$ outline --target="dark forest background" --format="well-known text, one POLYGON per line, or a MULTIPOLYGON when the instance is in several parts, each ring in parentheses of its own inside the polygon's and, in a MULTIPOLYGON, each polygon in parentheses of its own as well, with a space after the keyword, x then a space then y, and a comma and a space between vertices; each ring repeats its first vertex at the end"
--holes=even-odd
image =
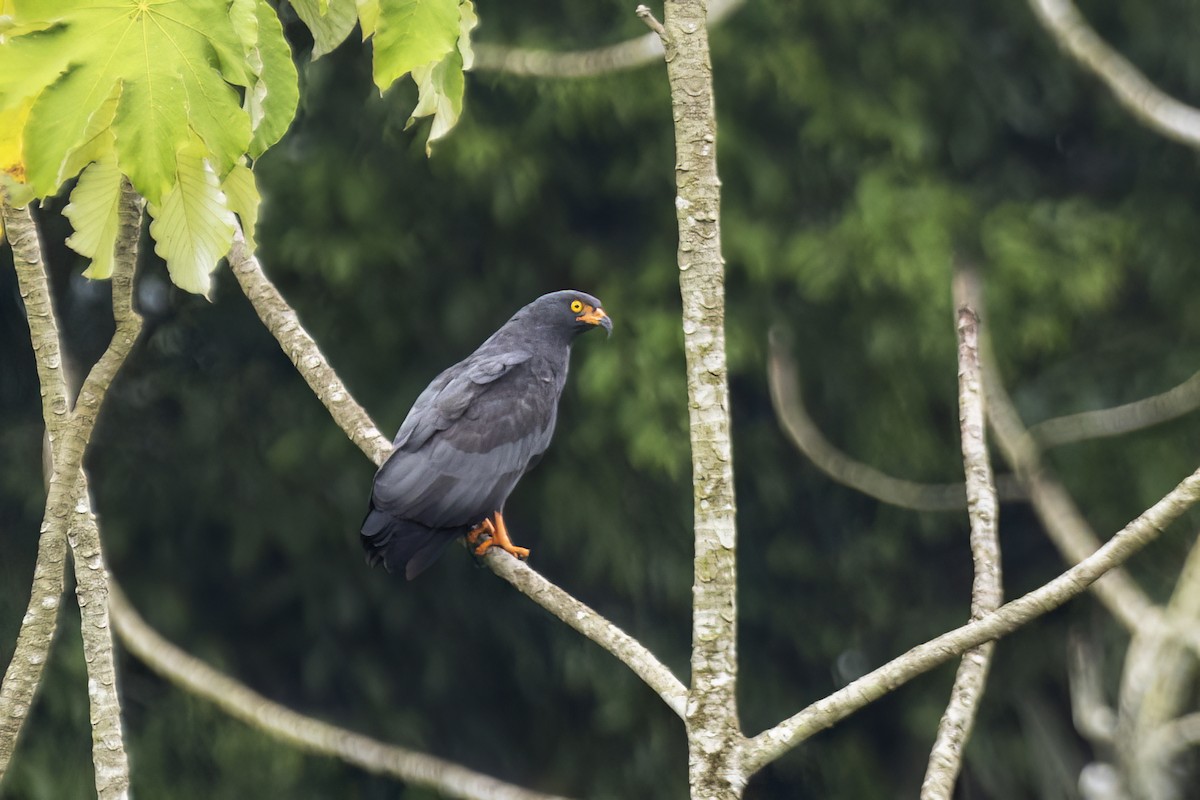
MULTIPOLYGON (((787 443, 771 410, 765 375, 767 331, 783 325, 804 377, 803 396, 827 437, 855 457, 901 477, 940 482, 960 479, 950 267, 953 253, 967 254, 982 270, 999 364, 1026 422, 1132 400, 1173 387, 1200 368, 1200 193, 1196 153, 1143 129, 1051 42, 1022 3, 755 0, 713 30, 740 540, 741 694, 746 732, 755 733, 896 654, 968 618, 971 575, 966 513, 918 513, 892 508, 833 483, 787 443)), ((423 386, 539 293, 572 286, 598 295, 616 323, 613 338, 579 341, 553 447, 508 503, 508 522, 536 568, 625 628, 686 677, 690 629, 691 495, 675 244, 670 100, 660 64, 583 81, 471 74, 461 125, 426 159, 422 130, 403 131, 416 94, 410 84, 379 97, 357 37, 313 64, 306 32, 286 6, 281 11, 301 67, 302 109, 290 132, 256 167, 265 202, 258 243, 264 266, 354 393, 390 436, 423 386)), ((620 664, 454 550, 413 584, 365 567, 356 538, 374 468, 329 420, 222 267, 210 302, 172 289, 160 262, 145 260, 138 296, 148 327, 111 393, 88 460, 113 572, 147 619, 173 641, 267 695, 305 712, 535 788, 591 798, 686 797, 686 742, 678 719, 620 664)), ((282 746, 121 657, 134 793, 142 798, 424 798, 432 795, 282 746)), ((1126 637, 1092 598, 1080 599, 1001 642, 958 794, 965 798, 1073 798, 1079 769, 1094 756, 1072 728, 1065 664, 1069 630, 1097 640, 1114 688, 1126 637)), ((804 744, 751 781, 749 798, 913 798, 954 673, 947 665, 804 744)), ((27 598, 43 501, 39 391, 8 250, 0 256, 0 662, 7 663, 27 598)), ((1200 414, 1133 435, 1061 447, 1048 457, 1101 534, 1114 532, 1196 467, 1200 414)), ((92 795, 86 694, 76 611, 68 604, 47 679, 4 788, 7 797, 46 800, 92 795)), ((1200 4, 1084 3, 1097 30, 1168 92, 1200 102, 1200 4)), ((625 2, 494 5, 484 0, 478 41, 564 49, 612 43, 646 31, 625 2)), ((62 198, 41 214, 70 354, 84 367, 108 342, 107 285, 81 279, 82 259, 63 248, 62 198)), ((1015 597, 1064 567, 1026 505, 1005 504, 1000 514, 1006 593, 1015 597)), ((1165 598, 1200 520, 1194 512, 1130 567, 1155 599, 1165 598)))

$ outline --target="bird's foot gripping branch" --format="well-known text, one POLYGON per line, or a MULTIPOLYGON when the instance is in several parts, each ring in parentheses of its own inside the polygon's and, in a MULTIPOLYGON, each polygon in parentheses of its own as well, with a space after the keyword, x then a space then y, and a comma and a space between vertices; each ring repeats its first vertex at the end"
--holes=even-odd
POLYGON ((498 547, 513 556, 522 559, 527 559, 531 551, 527 548, 517 546, 511 541, 501 512, 496 512, 494 516, 495 522, 487 518, 470 530, 466 536, 468 544, 472 546, 474 555, 481 556, 493 547, 498 547))

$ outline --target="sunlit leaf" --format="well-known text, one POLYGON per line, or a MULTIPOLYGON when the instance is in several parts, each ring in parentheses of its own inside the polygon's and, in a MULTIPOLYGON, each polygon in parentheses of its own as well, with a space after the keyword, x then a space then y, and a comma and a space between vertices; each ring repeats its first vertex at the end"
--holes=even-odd
POLYGON ((358 20, 358 12, 354 0, 292 0, 292 6, 313 35, 314 45, 312 56, 314 60, 336 48, 349 34, 358 20))
POLYGON ((0 111, 0 172, 17 182, 24 182, 26 175, 24 160, 22 153, 23 132, 32 104, 31 98, 14 107, 0 111))
POLYGON ((114 153, 110 151, 108 155, 84 169, 63 212, 72 224, 75 232, 65 241, 73 250, 91 259, 91 263, 84 273, 85 278, 106 279, 111 277, 118 224, 118 210, 121 191, 122 176, 114 153))
POLYGON ((295 75, 282 34, 272 8, 261 0, 194 0, 190 2, 119 0, 36 1, 19 3, 19 12, 0 49, 0 109, 35 97, 24 135, 27 179, 41 197, 52 193, 96 156, 104 128, 112 128, 119 167, 149 201, 158 202, 174 182, 176 152, 198 135, 206 147, 206 157, 218 172, 225 172, 246 153, 251 141, 251 118, 241 108, 240 87, 266 87, 257 98, 259 110, 255 140, 256 154, 279 138, 295 110, 295 75), (253 73, 247 69, 247 47, 261 51, 261 69, 253 73), (246 31, 248 13, 256 30, 246 31))
POLYGON ((121 86, 117 84, 109 98, 91 115, 85 128, 82 143, 71 152, 64 163, 63 174, 76 175, 91 162, 99 160, 115 151, 115 137, 112 126, 117 110, 121 86))
POLYGON ((177 160, 176 180, 170 190, 163 196, 161 204, 150 204, 149 210, 153 220, 149 230, 155 241, 155 252, 166 261, 172 281, 181 288, 194 293, 207 294, 211 284, 210 274, 229 249, 235 228, 234 216, 220 187, 216 173, 203 157, 201 147, 189 146, 180 151, 177 160))
POLYGON ((298 78, 289 47, 283 35, 282 27, 275 13, 266 2, 256 2, 257 38, 254 48, 247 51, 248 61, 254 66, 252 88, 247 93, 246 101, 254 132, 249 152, 255 159, 281 138, 293 120, 298 102, 298 78))
POLYGON ((412 75, 419 88, 419 99, 408 122, 409 127, 420 117, 433 116, 433 120, 426 144, 426 154, 430 156, 433 143, 448 134, 460 117, 463 103, 464 85, 461 55, 455 50, 435 66, 425 66, 414 68, 412 75))
POLYGON ((226 197, 229 208, 236 213, 241 222, 247 244, 251 251, 256 250, 255 231, 261 199, 252 170, 244 164, 238 164, 227 174, 221 187, 226 197))
POLYGON ((460 21, 459 26, 458 49, 462 59, 462 70, 469 70, 473 67, 474 55, 470 37, 471 32, 478 26, 479 20, 472 0, 462 0, 459 6, 460 21))
POLYGON ((389 87, 394 81, 418 67, 437 63, 456 47, 459 35, 460 17, 458 0, 380 0, 378 18, 373 39, 374 55, 374 81, 381 91, 389 87))
POLYGON ((375 33, 380 12, 379 0, 355 0, 362 36, 364 41, 375 33))
POLYGON ((447 135, 461 116, 465 89, 463 73, 473 59, 473 51, 470 44, 470 33, 479 24, 472 1, 466 0, 459 5, 459 34, 456 46, 439 63, 417 66, 412 69, 411 75, 419 90, 419 99, 405 128, 410 127, 418 118, 432 116, 433 120, 426 144, 426 155, 431 155, 433 143, 447 135))

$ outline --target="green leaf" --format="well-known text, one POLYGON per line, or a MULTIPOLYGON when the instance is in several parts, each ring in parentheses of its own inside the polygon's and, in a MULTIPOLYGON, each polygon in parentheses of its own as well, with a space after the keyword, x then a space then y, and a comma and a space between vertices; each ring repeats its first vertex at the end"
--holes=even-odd
POLYGON ((355 0, 355 3, 362 33, 363 42, 376 32, 380 10, 379 0, 355 0))
POLYGON ((237 164, 226 176, 221 188, 226 196, 229 208, 236 213, 241 222, 247 245, 252 253, 256 248, 255 231, 261 199, 258 191, 254 174, 250 168, 244 164, 237 164))
POLYGON ((111 126, 116 114, 121 87, 118 83, 110 96, 89 118, 83 137, 83 143, 71 151, 64 163, 62 173, 68 175, 76 175, 93 161, 98 161, 115 150, 115 136, 111 126))
POLYGON ((458 49, 462 59, 462 67, 463 71, 470 70, 473 66, 474 57, 470 34, 480 23, 472 0, 462 0, 459 6, 460 21, 459 26, 458 49))
POLYGON ((460 17, 458 0, 379 0, 379 15, 373 39, 374 53, 374 80, 380 91, 385 90, 396 80, 416 67, 436 64, 455 48, 459 37, 460 17))
MULTIPOLYGON (((83 164, 68 156, 99 133, 89 129, 97 114, 118 90, 120 97, 112 123, 119 165, 149 202, 159 202, 174 181, 176 152, 198 134, 208 147, 207 156, 218 169, 229 169, 249 146, 251 129, 234 86, 248 86, 252 79, 246 69, 243 45, 227 0, 191 0, 184 2, 145 0, 96 0, 27 2, 18 5, 19 35, 8 34, 0 52, 0 108, 36 96, 25 134, 28 180, 40 196, 51 194, 83 164)), ((277 117, 287 106, 283 101, 278 112, 265 114, 279 127, 277 117)), ((294 80, 294 71, 278 80, 294 80)))
POLYGON ((349 34, 358 20, 358 14, 354 0, 292 0, 292 6, 313 35, 314 45, 312 56, 314 60, 336 48, 349 34))
POLYGON ((74 228, 74 233, 66 239, 66 244, 79 253, 90 258, 91 263, 83 276, 94 279, 106 279, 111 277, 118 226, 118 209, 121 192, 122 176, 114 153, 110 152, 107 156, 84 169, 63 212, 74 228))
POLYGON ((257 158, 284 135, 294 118, 298 102, 298 77, 289 47, 283 35, 282 27, 273 9, 265 1, 256 2, 257 38, 254 49, 247 53, 248 61, 257 67, 254 71, 254 83, 246 95, 245 103, 253 128, 253 136, 249 149, 250 156, 257 158))
POLYGON ((464 95, 463 61, 459 51, 455 50, 435 66, 425 66, 413 68, 412 75, 419 88, 419 99, 406 126, 411 126, 417 118, 433 115, 433 120, 426 144, 426 156, 431 155, 433 143, 447 135, 461 116, 464 95))
POLYGON ((235 219, 225 196, 221 191, 216 173, 203 157, 201 147, 193 145, 182 148, 177 158, 176 182, 162 198, 161 205, 151 203, 148 207, 153 220, 149 230, 155 241, 155 252, 166 261, 172 282, 189 292, 207 295, 211 285, 211 274, 218 262, 229 251, 235 228, 235 219))

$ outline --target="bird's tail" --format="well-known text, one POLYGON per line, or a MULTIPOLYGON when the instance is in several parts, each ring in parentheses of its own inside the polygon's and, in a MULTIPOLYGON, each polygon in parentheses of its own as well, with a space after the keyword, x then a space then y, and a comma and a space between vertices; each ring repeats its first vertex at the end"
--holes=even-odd
POLYGON ((453 538, 462 531, 451 529, 431 528, 409 520, 399 519, 386 512, 377 509, 372 501, 361 528, 361 541, 366 554, 368 564, 372 566, 382 563, 389 573, 403 568, 406 579, 412 580, 436 561, 453 538))

